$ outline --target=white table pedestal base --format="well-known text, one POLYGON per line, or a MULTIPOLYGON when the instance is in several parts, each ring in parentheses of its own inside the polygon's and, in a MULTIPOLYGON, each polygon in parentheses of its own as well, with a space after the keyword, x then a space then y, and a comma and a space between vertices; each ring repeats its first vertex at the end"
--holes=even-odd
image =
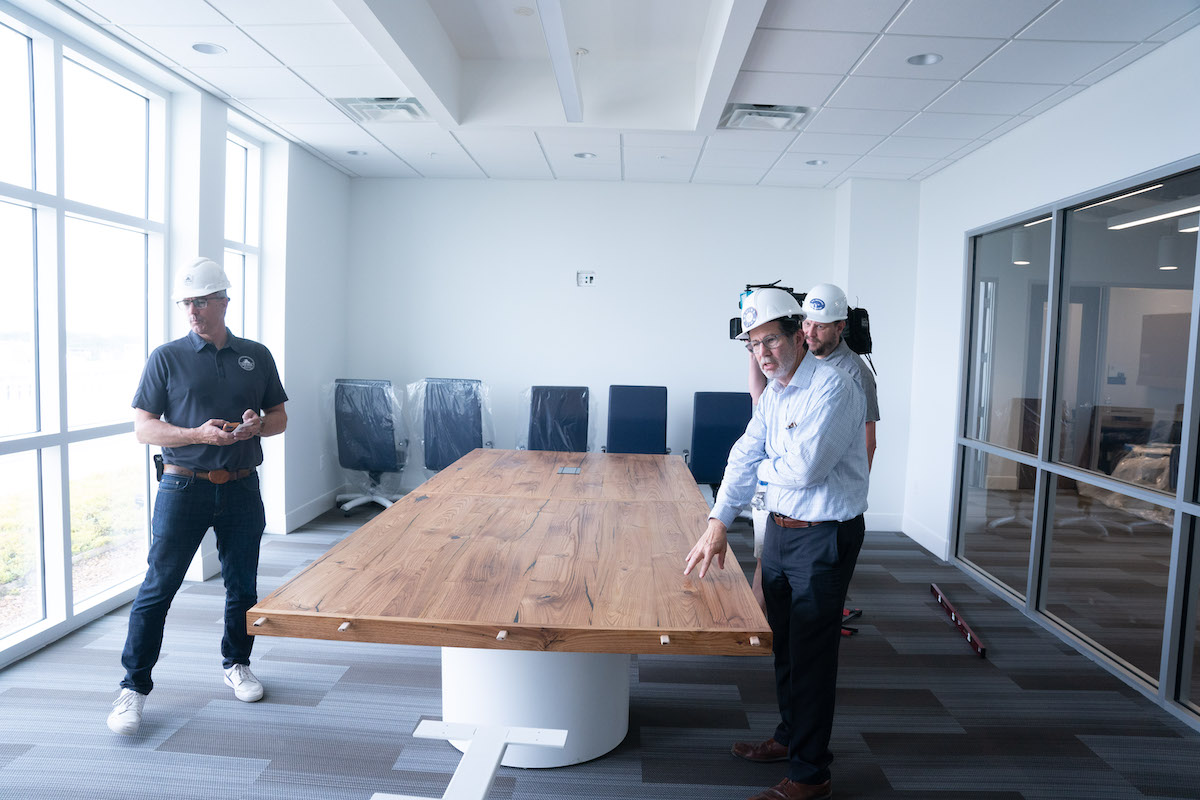
MULTIPOLYGON (((560 767, 592 760, 612 750, 624 739, 628 728, 630 656, 626 654, 541 652, 461 648, 442 648, 442 688, 443 722, 496 726, 559 729, 569 731, 562 750, 516 744, 509 745, 501 763, 505 766, 532 768, 560 767)), ((451 741, 461 751, 467 742, 451 741)))

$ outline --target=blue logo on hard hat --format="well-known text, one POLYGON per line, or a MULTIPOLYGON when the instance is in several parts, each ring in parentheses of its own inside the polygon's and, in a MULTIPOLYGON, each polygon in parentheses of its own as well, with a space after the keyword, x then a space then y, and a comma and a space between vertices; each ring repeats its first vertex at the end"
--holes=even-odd
POLYGON ((824 301, 819 298, 815 298, 809 301, 810 308, 817 311, 823 310, 825 307, 824 301))
POLYGON ((744 310, 742 316, 743 327, 747 329, 754 327, 755 322, 757 318, 757 309, 753 307, 749 307, 744 310))

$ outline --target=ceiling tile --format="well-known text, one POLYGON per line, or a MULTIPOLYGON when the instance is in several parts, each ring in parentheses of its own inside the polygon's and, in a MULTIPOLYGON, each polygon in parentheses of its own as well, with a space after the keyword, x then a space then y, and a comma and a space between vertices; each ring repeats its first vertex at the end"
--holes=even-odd
POLYGON ((280 67, 280 61, 234 26, 173 27, 134 25, 123 28, 128 32, 178 64, 189 67, 280 67), (225 48, 227 52, 215 55, 202 54, 192 49, 192 45, 199 42, 218 44, 225 48))
POLYGON ((345 123, 350 119, 335 106, 324 98, 310 99, 282 98, 239 98, 241 103, 267 119, 285 126, 289 123, 345 123))
POLYGON ((380 155, 370 154, 358 157, 348 157, 344 160, 335 160, 340 166, 358 176, 378 178, 417 178, 422 176, 396 156, 381 149, 380 155))
POLYGON ((1161 43, 1153 42, 1146 42, 1136 45, 1098 68, 1078 79, 1076 83, 1084 85, 1091 85, 1116 72, 1158 48, 1161 43))
POLYGON ((579 151, 597 152, 610 149, 615 152, 619 150, 621 141, 619 133, 613 131, 573 128, 548 128, 538 130, 537 137, 547 154, 556 156, 562 154, 570 156, 579 151))
POLYGON ((706 139, 702 134, 683 134, 632 132, 622 134, 622 144, 626 147, 653 147, 676 148, 689 148, 698 150, 704 146, 706 139))
POLYGON ((826 0, 769 0, 758 25, 762 28, 783 28, 824 31, 861 32, 875 33, 882 30, 903 4, 905 0, 856 0, 852 2, 830 2, 826 0))
POLYGON ((625 146, 622 151, 623 159, 627 174, 631 166, 636 166, 643 169, 656 168, 686 168, 690 172, 697 164, 700 154, 700 150, 692 148, 646 147, 633 147, 625 146))
POLYGON ((718 130, 709 137, 706 149, 711 150, 717 149, 748 150, 766 150, 776 153, 783 152, 798 134, 794 131, 759 131, 737 130, 718 130))
POLYGON ((1012 118, 1009 122, 1003 124, 983 135, 979 138, 989 141, 994 140, 1029 121, 1033 117, 1023 116, 1017 116, 1012 118))
POLYGON ((926 111, 973 114, 1018 114, 1058 91, 1059 86, 1012 83, 992 83, 979 81, 959 82, 930 106, 926 111))
POLYGON ((558 179, 585 180, 620 181, 622 176, 621 170, 620 149, 615 146, 586 150, 594 154, 596 158, 586 159, 575 158, 570 149, 547 152, 551 168, 558 179))
POLYGON ((190 71, 225 94, 239 98, 255 97, 294 98, 320 98, 320 94, 289 70, 283 67, 192 67, 190 71))
MULTIPOLYGON (((288 24, 332 24, 347 23, 347 19, 333 0, 251 0, 207 0, 207 2, 235 23, 239 25, 274 25, 285 19, 288 24)), ((173 5, 175 1, 165 2, 158 0, 161 5, 173 5)))
POLYGON ((322 25, 265 25, 245 26, 244 31, 264 47, 290 66, 346 66, 382 64, 382 59, 352 24, 326 24, 322 25))
POLYGON ((893 156, 911 158, 944 158, 972 141, 967 139, 905 137, 901 136, 891 136, 872 151, 870 156, 893 156))
POLYGON ((1068 84, 1080 78, 1129 49, 1129 45, 1122 43, 1090 42, 1053 42, 1020 40, 1009 42, 968 76, 966 80, 1042 84, 1068 84))
POLYGON ((1057 92, 1044 100, 1032 106, 1023 113, 1027 116, 1035 116, 1042 113, 1072 96, 1085 90, 1088 87, 1082 86, 1069 86, 1061 89, 1057 92))
POLYGON ((697 169, 692 178, 692 183, 702 183, 748 185, 758 184, 766 172, 765 168, 749 168, 706 166, 702 164, 697 169))
POLYGON ((932 175, 955 162, 951 160, 947 159, 939 161, 930 167, 913 176, 913 179, 921 180, 932 175))
POLYGON ((113 23, 122 25, 128 23, 143 26, 216 26, 227 25, 228 21, 203 0, 174 0, 170 3, 159 0, 80 0, 80 5, 90 9, 113 23))
POLYGON ((1158 31, 1195 10, 1200 4, 1195 0, 1154 0, 1150 2, 1130 2, 1126 0, 1061 0, 1018 36, 1022 39, 1044 39, 1066 41, 1136 42, 1148 38, 1158 31))
POLYGON ((1054 0, 958 0, 912 0, 889 28, 888 33, 924 35, 1006 38, 1013 36, 1052 4, 1054 0))
POLYGON ((839 108, 918 111, 922 109, 953 85, 952 81, 865 77, 851 76, 846 79, 827 103, 828 107, 839 108))
POLYGON ((857 174, 870 173, 882 175, 896 175, 911 176, 930 166, 940 159, 934 158, 909 158, 867 155, 854 164, 851 171, 857 174))
POLYGON ((883 135, 839 134, 816 133, 806 129, 792 144, 788 149, 789 152, 806 153, 820 153, 854 155, 863 155, 885 139, 883 135))
POLYGON ((1183 17, 1176 22, 1159 31, 1149 38, 1153 41, 1158 42, 1166 42, 1190 30, 1200 24, 1200 9, 1183 17))
POLYGON ((863 60, 855 68, 853 74, 859 76, 914 78, 926 80, 934 79, 959 80, 1004 44, 1005 40, 976 38, 885 35, 875 45, 863 60), (935 53, 944 57, 939 63, 923 66, 908 64, 907 59, 913 55, 935 53))
POLYGON ((411 97, 412 93, 387 65, 380 64, 349 66, 296 66, 293 71, 327 97, 339 98, 358 97, 411 97))
POLYGON ((694 163, 690 165, 682 162, 661 162, 640 160, 631 162, 627 158, 624 165, 624 177, 626 181, 683 183, 690 182, 694 170, 694 163))
POLYGON ((432 123, 364 123, 363 128, 423 176, 428 177, 461 178, 467 177, 482 178, 484 174, 454 136, 432 123))
POLYGON ((870 134, 877 135, 889 135, 911 118, 913 114, 907 111, 896 111, 824 108, 819 111, 811 123, 805 127, 805 132, 870 134))
POLYGON ((532 131, 505 129, 464 129, 455 132, 455 136, 463 147, 474 159, 489 177, 501 179, 550 179, 554 177, 538 140, 532 131))
POLYGON ((986 140, 979 140, 973 141, 951 154, 951 158, 955 160, 959 159, 990 143, 986 140))
POLYGON ((331 155, 334 160, 348 160, 346 150, 364 150, 370 155, 378 155, 384 152, 383 146, 368 133, 355 123, 347 121, 339 123, 294 123, 283 126, 285 132, 331 155))
POLYGON ((795 105, 811 107, 822 105, 841 80, 841 76, 770 72, 741 71, 729 98, 729 102, 780 105, 795 105))
POLYGON ((742 67, 743 70, 785 72, 796 72, 840 75, 849 71, 876 36, 871 34, 759 29, 755 34, 742 67))
POLYGON ((773 170, 809 170, 819 172, 839 172, 850 167, 859 159, 860 155, 850 155, 830 153, 803 152, 790 152, 783 155, 774 166, 773 170), (826 163, 816 164, 808 164, 809 161, 821 161, 826 163))
POLYGON ((700 163, 703 167, 760 168, 764 171, 776 162, 780 156, 779 151, 755 150, 730 150, 709 148, 704 151, 700 163))
POLYGON ((1012 115, 1004 114, 959 114, 923 112, 915 116, 896 131, 896 135, 905 136, 939 138, 973 139, 1009 120, 1012 115))
POLYGON ((823 172, 815 170, 807 171, 775 168, 771 170, 762 178, 760 185, 766 186, 824 188, 841 173, 835 172, 823 172))

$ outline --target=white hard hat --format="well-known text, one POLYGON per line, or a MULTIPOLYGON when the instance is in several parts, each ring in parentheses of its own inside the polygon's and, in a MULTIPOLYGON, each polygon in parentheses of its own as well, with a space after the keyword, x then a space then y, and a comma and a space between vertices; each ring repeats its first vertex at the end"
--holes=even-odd
POLYGON ((819 323, 830 323, 847 319, 848 303, 844 291, 835 285, 828 283, 815 285, 806 295, 802 310, 807 319, 819 323))
POLYGON ((208 258, 201 257, 194 260, 177 273, 173 295, 173 300, 178 301, 186 298, 201 297, 230 288, 231 284, 222 267, 208 258))
POLYGON ((785 317, 800 317, 802 313, 800 305, 791 293, 778 288, 762 288, 754 291, 743 300, 741 317, 743 330, 745 332, 771 321, 785 317))

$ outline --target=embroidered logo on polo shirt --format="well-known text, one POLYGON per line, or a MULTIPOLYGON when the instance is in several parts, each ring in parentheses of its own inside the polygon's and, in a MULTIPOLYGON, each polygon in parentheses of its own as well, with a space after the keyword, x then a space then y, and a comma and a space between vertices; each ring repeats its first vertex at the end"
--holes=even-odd
POLYGON ((255 365, 253 358, 246 356, 241 356, 238 360, 238 364, 244 371, 254 371, 255 365))

